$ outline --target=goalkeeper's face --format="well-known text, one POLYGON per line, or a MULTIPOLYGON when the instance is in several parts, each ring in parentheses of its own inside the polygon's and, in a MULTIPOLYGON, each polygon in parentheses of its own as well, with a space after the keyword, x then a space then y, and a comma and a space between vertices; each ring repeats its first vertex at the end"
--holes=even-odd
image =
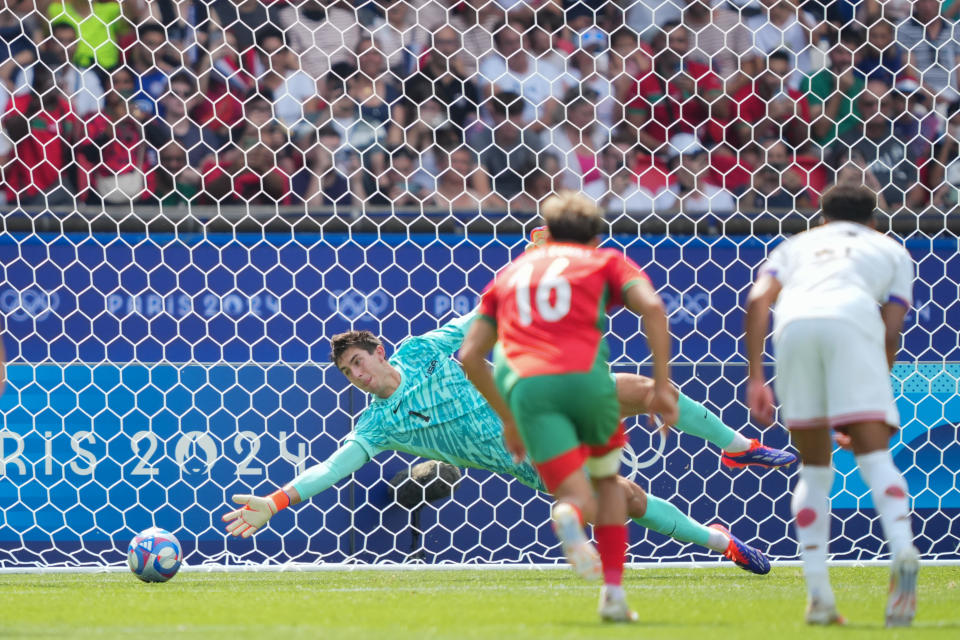
POLYGON ((390 388, 393 368, 386 360, 384 348, 381 344, 371 353, 360 347, 350 347, 341 356, 338 363, 338 368, 346 376, 350 383, 365 392, 374 394, 383 397, 389 396, 392 392, 390 388))

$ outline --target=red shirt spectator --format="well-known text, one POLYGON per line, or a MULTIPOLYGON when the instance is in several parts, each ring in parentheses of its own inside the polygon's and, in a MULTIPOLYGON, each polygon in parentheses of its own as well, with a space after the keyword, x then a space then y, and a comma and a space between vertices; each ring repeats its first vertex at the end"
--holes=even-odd
POLYGON ((776 52, 768 59, 768 70, 736 92, 733 99, 734 127, 729 128, 734 138, 731 143, 740 149, 749 142, 775 138, 782 139, 795 149, 799 149, 810 143, 811 117, 810 106, 805 94, 796 89, 789 88, 788 81, 790 73, 789 58, 785 52, 776 52))
POLYGON ((689 48, 689 31, 681 25, 664 25, 667 35, 667 47, 656 56, 653 69, 638 78, 635 93, 628 97, 627 118, 639 131, 640 141, 652 151, 656 150, 671 137, 679 133, 695 133, 703 125, 707 129, 699 135, 709 144, 722 141, 725 119, 722 81, 705 65, 684 57, 689 48))
POLYGON ((204 192, 218 202, 225 200, 240 200, 245 203, 254 204, 287 205, 292 203, 291 178, 289 174, 278 166, 273 152, 263 144, 258 144, 245 152, 235 148, 228 150, 202 168, 204 192))
POLYGON ((14 144, 14 151, 10 160, 3 169, 3 180, 8 199, 13 202, 19 197, 22 201, 61 185, 61 176, 72 158, 67 147, 77 137, 80 127, 79 119, 74 115, 68 101, 63 97, 48 91, 43 98, 32 92, 13 98, 3 119, 3 126, 14 144))

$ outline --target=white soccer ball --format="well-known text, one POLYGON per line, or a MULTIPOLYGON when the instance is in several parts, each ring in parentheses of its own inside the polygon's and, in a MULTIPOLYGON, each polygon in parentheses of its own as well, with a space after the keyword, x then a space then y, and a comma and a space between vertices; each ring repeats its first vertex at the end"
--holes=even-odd
POLYGON ((128 564, 132 572, 140 579, 146 582, 165 582, 174 576, 180 568, 182 560, 182 550, 180 544, 172 533, 157 527, 152 527, 135 536, 131 541, 128 547, 128 564))

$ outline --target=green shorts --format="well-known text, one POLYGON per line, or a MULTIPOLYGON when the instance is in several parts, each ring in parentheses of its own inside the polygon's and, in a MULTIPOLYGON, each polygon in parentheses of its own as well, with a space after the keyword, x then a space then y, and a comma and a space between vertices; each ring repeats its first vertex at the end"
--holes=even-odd
POLYGON ((498 387, 512 411, 531 460, 536 464, 545 462, 584 445, 591 447, 601 447, 607 444, 618 431, 620 424, 620 407, 617 397, 615 380, 604 366, 587 372, 536 376, 518 379, 502 357, 497 358, 495 374, 498 387))

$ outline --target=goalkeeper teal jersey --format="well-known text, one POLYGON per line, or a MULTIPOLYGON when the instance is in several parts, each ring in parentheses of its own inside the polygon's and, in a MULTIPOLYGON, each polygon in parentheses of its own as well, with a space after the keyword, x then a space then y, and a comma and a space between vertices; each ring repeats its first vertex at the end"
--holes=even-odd
POLYGON ((346 439, 361 445, 370 458, 385 450, 398 450, 426 458, 444 461, 459 467, 471 467, 513 475, 529 486, 539 489, 543 487, 534 468, 527 462, 518 464, 513 461, 502 440, 502 424, 496 413, 466 377, 460 365, 451 357, 460 347, 475 314, 470 313, 424 335, 409 338, 403 342, 388 362, 401 373, 401 383, 389 398, 374 397, 368 407, 360 414, 353 431, 346 439))

